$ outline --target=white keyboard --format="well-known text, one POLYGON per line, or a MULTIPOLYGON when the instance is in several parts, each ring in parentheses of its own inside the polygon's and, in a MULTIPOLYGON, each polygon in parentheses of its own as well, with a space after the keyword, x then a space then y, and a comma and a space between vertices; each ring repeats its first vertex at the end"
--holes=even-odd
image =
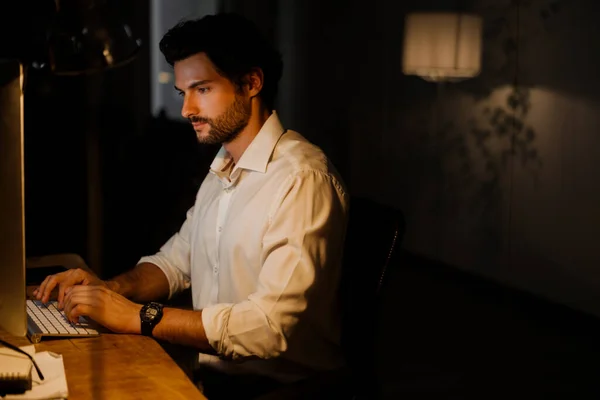
POLYGON ((29 328, 30 334, 36 334, 38 340, 43 336, 96 336, 100 333, 90 326, 89 322, 81 316, 78 324, 73 324, 69 322, 64 313, 57 308, 57 301, 52 301, 46 304, 39 301, 27 299, 27 312, 30 322, 33 322, 35 326, 29 328))

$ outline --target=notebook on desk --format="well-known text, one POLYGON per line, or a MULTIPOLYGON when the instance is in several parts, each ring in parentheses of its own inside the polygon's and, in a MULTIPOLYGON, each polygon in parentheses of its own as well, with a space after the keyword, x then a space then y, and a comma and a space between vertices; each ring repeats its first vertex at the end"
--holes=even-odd
POLYGON ((22 393, 31 389, 32 381, 32 362, 27 356, 16 351, 2 346, 0 349, 0 396, 4 396, 8 393, 22 393))
POLYGON ((25 391, 22 386, 19 390, 8 391, 3 400, 49 400, 66 399, 69 395, 62 355, 47 351, 36 353, 34 345, 30 345, 19 348, 23 351, 32 356, 43 375, 44 379, 41 379, 36 369, 32 367, 32 363, 29 358, 25 355, 6 348, 0 348, 0 371, 5 371, 9 368, 14 368, 15 358, 16 354, 22 360, 26 360, 27 364, 23 362, 19 368, 21 377, 28 376, 25 391), (12 352, 7 359, 3 359, 3 353, 12 352), (7 360, 9 363, 2 363, 7 360))
POLYGON ((52 305, 40 305, 26 299, 25 226, 24 184, 25 178, 23 116, 23 67, 17 60, 0 60, 0 148, 2 152, 0 159, 0 250, 0 326, 10 334, 23 337, 27 334, 34 343, 46 336, 95 336, 99 332, 82 320, 82 324, 63 326, 64 314, 52 305))

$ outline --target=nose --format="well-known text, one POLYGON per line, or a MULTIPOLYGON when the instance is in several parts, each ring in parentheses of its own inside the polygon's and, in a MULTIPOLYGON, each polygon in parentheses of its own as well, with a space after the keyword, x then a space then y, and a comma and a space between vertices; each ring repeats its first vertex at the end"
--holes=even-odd
POLYGON ((183 104, 182 107, 181 114, 184 118, 188 119, 192 116, 197 115, 199 115, 199 110, 198 106, 194 100, 191 96, 184 96, 183 104))

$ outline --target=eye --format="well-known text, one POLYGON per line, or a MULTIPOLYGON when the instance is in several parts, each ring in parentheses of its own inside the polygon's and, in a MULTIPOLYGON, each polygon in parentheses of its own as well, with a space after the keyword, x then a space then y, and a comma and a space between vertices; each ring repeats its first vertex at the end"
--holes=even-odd
POLYGON ((199 93, 204 94, 208 92, 209 90, 209 88, 205 87, 198 87, 197 89, 199 93))
POLYGON ((184 92, 180 91, 178 91, 177 94, 178 96, 183 97, 184 96, 184 92))

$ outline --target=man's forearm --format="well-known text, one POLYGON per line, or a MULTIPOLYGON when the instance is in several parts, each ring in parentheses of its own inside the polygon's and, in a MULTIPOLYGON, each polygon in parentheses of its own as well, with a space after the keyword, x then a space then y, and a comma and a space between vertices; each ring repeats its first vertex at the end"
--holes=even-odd
POLYGON ((153 330, 153 336, 158 339, 165 340, 169 342, 195 348, 207 353, 214 353, 214 349, 209 345, 202 320, 202 311, 183 310, 174 308, 169 308, 165 307, 163 310, 163 317, 153 330))
POLYGON ((109 288, 125 297, 137 302, 142 302, 154 301, 168 297, 169 293, 169 284, 167 278, 160 268, 153 264, 149 263, 142 263, 137 265, 132 269, 106 282, 109 288))

